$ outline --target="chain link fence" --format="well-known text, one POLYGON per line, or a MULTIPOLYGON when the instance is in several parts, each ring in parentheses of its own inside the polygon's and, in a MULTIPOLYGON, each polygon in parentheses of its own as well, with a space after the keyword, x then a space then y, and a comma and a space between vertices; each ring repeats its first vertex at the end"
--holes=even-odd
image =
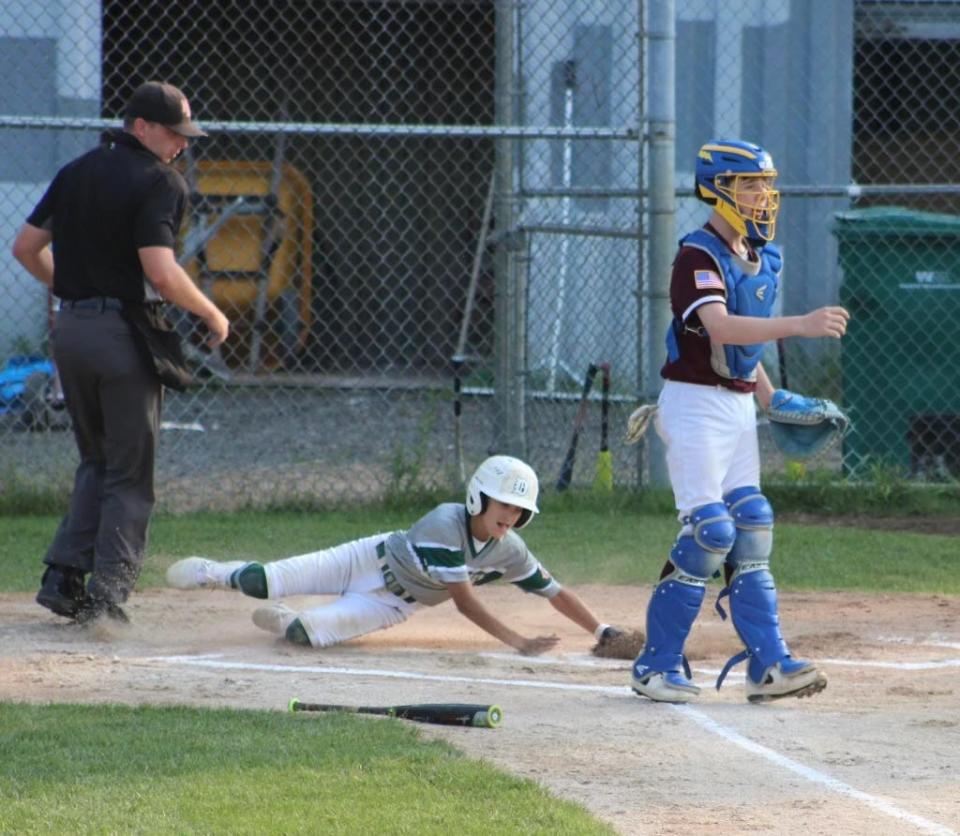
MULTIPOLYGON (((812 0, 594 0, 446 0, 442 2, 155 2, 151 0, 10 0, 0 12, 0 59, 13 71, 0 96, 0 220, 9 241, 60 165, 95 144, 100 130, 115 126, 131 89, 150 77, 180 85, 210 135, 179 161, 193 194, 181 247, 181 262, 233 321, 233 334, 220 351, 209 353, 189 317, 180 321, 198 381, 193 391, 167 395, 157 480, 160 505, 169 510, 306 502, 351 502, 456 485, 491 451, 524 455, 552 486, 570 444, 588 369, 601 366, 588 397, 572 483, 593 482, 606 389, 613 482, 631 488, 650 481, 655 451, 622 443, 626 417, 635 405, 656 396, 662 350, 663 276, 651 274, 651 249, 673 252, 676 236, 704 222, 707 210, 692 198, 692 167, 698 145, 714 136, 743 136, 767 146, 777 163, 784 197, 778 236, 786 255, 783 314, 840 301, 855 313, 843 346, 791 340, 765 358, 773 379, 800 392, 830 396, 851 408, 857 429, 820 466, 839 477, 870 478, 886 467, 925 481, 960 477, 960 387, 956 386, 960 293, 956 159, 960 5, 812 0), (650 191, 657 181, 675 183, 671 224, 650 191), (656 122, 649 102, 671 90, 676 112, 656 122), (664 142, 677 169, 665 172, 650 142, 664 142), (651 60, 665 43, 676 63, 651 60), (667 11, 671 26, 650 25, 667 11)), ((0 481, 5 485, 69 485, 76 458, 48 347, 54 301, 8 255, 0 252, 0 481)), ((783 478, 783 462, 770 455, 767 479, 783 478)))

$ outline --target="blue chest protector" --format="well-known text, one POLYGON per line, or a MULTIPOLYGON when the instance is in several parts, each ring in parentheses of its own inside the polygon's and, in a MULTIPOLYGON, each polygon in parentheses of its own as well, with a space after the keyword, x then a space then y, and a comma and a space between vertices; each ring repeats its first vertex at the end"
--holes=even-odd
MULTIPOLYGON (((776 245, 769 243, 759 250, 760 266, 756 276, 745 272, 724 243, 704 229, 698 229, 681 239, 680 246, 694 247, 707 253, 717 265, 726 285, 726 304, 730 314, 754 317, 770 317, 776 300, 783 257, 776 245)), ((719 374, 732 379, 752 380, 757 366, 761 359, 764 343, 746 345, 725 345, 724 350, 726 369, 714 368, 719 374)), ((679 335, 685 325, 675 317, 665 338, 670 362, 675 362, 679 357, 679 335)))

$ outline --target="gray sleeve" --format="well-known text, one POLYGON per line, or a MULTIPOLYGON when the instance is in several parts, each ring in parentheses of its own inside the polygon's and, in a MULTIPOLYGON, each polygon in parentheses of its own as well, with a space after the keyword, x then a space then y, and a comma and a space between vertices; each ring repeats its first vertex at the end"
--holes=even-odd
POLYGON ((503 544, 509 549, 503 560, 503 579, 528 592, 550 598, 559 593, 562 587, 530 551, 520 537, 515 534, 503 544))

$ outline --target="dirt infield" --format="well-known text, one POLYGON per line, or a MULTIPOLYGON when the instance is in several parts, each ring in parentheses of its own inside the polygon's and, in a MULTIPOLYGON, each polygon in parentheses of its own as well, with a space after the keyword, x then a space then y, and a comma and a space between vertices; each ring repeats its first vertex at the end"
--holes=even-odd
MULTIPOLYGON (((0 700, 177 704, 284 709, 291 697, 320 702, 367 704, 454 701, 498 703, 504 710, 504 723, 496 730, 419 726, 427 736, 445 738, 471 755, 543 784, 556 795, 578 801, 624 834, 895 834, 960 832, 960 597, 783 594, 780 602, 785 633, 796 655, 819 660, 831 683, 815 698, 754 706, 744 701, 742 666, 733 672, 719 694, 711 685, 721 665, 739 649, 732 630, 706 604, 687 647, 696 680, 705 688, 700 702, 692 708, 654 704, 632 695, 627 688, 628 663, 589 658, 591 640, 537 599, 486 586, 480 593, 493 610, 527 633, 556 632, 564 638, 557 654, 531 659, 513 654, 444 606, 421 612, 404 625, 322 652, 283 645, 249 623, 257 602, 227 591, 144 591, 130 599, 131 625, 79 628, 45 612, 27 595, 0 595, 0 700)), ((632 626, 643 617, 648 590, 585 585, 577 591, 608 620, 632 626)))

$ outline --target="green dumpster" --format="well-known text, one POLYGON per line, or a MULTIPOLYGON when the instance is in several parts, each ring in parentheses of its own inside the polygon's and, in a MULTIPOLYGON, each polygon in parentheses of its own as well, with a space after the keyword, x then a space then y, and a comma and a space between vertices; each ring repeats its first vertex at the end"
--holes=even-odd
POLYGON ((838 240, 841 271, 840 301, 853 316, 841 345, 843 400, 851 413, 854 427, 844 441, 844 464, 847 474, 866 475, 873 465, 897 467, 914 478, 932 480, 960 477, 960 216, 920 212, 898 207, 878 207, 836 213, 833 231, 838 240))

